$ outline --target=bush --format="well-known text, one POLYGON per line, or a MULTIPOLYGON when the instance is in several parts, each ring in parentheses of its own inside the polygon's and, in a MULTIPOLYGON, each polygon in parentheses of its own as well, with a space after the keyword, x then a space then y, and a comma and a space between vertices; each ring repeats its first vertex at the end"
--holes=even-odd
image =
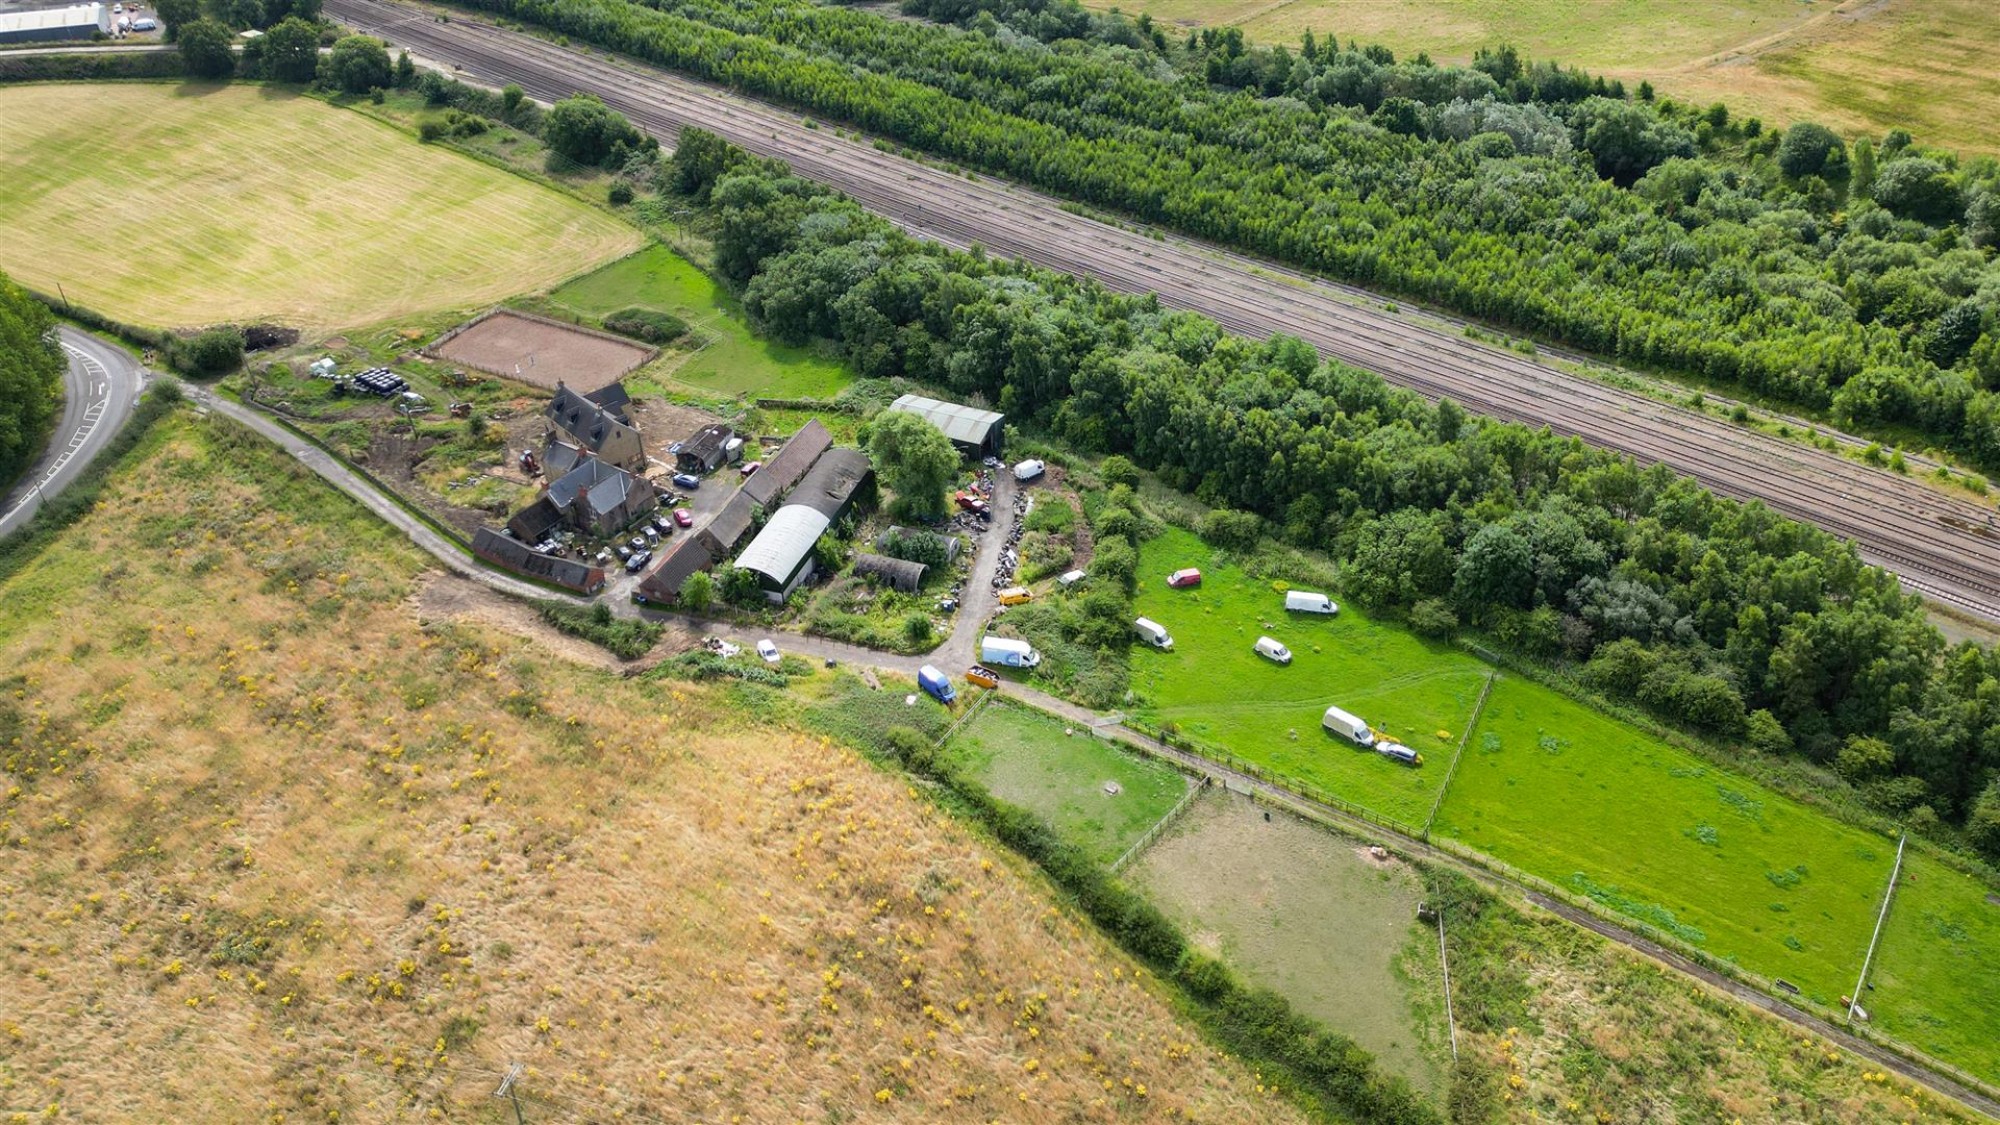
POLYGON ((917 530, 902 530, 884 537, 880 545, 883 554, 889 557, 918 563, 934 569, 946 566, 948 562, 949 547, 945 538, 934 533, 917 530))
POLYGON ((607 192, 607 201, 614 206, 623 206, 631 203, 635 197, 631 186, 621 181, 611 184, 607 192))
POLYGON ((1414 631, 1423 636, 1438 639, 1447 638, 1457 629, 1459 622, 1458 616, 1444 599, 1432 598, 1415 603, 1409 613, 1409 624, 1414 631))
POLYGON ((906 641, 912 645, 921 645, 931 640, 934 633, 932 622, 928 616, 920 612, 913 612, 905 617, 902 626, 902 632, 906 641))
POLYGON ((587 609, 548 602, 540 607, 540 614, 544 621, 566 634, 588 640, 607 649, 622 660, 634 660, 646 654, 658 640, 663 628, 659 624, 638 619, 620 620, 614 618, 608 605, 600 602, 587 609))
POLYGON ((1254 548, 1261 534, 1261 520, 1253 513, 1221 509, 1206 514, 1201 521, 1200 533, 1203 538, 1219 546, 1240 550, 1254 548))
POLYGON ((176 370, 196 377, 215 377, 235 370, 241 366, 245 348, 243 333, 232 326, 206 330, 192 337, 174 340, 169 347, 168 360, 176 370))
POLYGON ((601 324, 607 330, 656 344, 666 344, 685 335, 688 329, 684 321, 670 314, 644 308, 632 307, 615 312, 604 317, 601 324))
POLYGON ((677 604, 686 611, 693 613, 704 613, 712 607, 716 594, 716 583, 708 571, 697 571, 685 580, 678 595, 677 604))

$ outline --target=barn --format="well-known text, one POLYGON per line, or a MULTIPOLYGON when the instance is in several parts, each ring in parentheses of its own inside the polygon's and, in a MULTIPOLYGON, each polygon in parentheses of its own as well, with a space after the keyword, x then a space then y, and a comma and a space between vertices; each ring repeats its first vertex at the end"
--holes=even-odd
POLYGON ((896 399, 889 409, 900 412, 912 413, 925 418, 949 437, 964 456, 978 458, 1000 455, 1004 414, 906 393, 896 399))
POLYGON ((879 577, 893 589, 905 593, 915 592, 921 585, 928 568, 924 564, 871 553, 860 553, 855 557, 853 571, 855 575, 863 577, 879 577))
POLYGON ((812 574, 814 546, 830 525, 828 517, 813 508, 797 504, 789 504, 776 511, 735 561, 735 568, 754 572, 769 601, 780 603, 812 574))
POLYGON ((94 3, 29 11, 0 13, 0 44, 11 44, 88 39, 100 33, 110 33, 105 4, 94 3))

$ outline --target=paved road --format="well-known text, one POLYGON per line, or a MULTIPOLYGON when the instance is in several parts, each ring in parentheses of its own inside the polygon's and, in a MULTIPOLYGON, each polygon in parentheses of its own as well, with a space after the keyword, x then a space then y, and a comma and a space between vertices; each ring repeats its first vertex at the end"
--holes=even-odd
POLYGON ((62 347, 68 359, 64 390, 64 408, 45 455, 0 502, 0 537, 12 532, 32 518, 44 498, 57 494, 81 473, 131 416, 148 373, 136 359, 116 345, 64 324, 59 329, 62 347))
MULTIPOLYGON (((1107 716, 1018 683, 1006 682, 1002 693, 1167 761, 1192 774, 1218 780, 1305 817, 1459 870, 1490 886, 1515 889, 1541 907, 1831 1041, 1899 1075, 2000 1119, 2000 1102, 1737 980, 1729 979, 1608 920, 1521 886, 1458 856, 1437 851, 1424 841, 1375 825, 1189 752, 1162 744, 1121 724, 1118 716, 1107 716)), ((333 485, 388 521, 452 571, 517 597, 587 604, 585 600, 520 581, 485 567, 317 447, 258 412, 198 389, 190 394, 196 402, 272 440, 333 485)), ((787 653, 912 677, 921 664, 945 662, 948 674, 970 660, 970 648, 987 615, 968 603, 950 639, 927 656, 898 656, 816 637, 782 634, 773 637, 787 653)), ((639 607, 620 599, 610 603, 620 616, 677 623, 748 646, 773 633, 639 607)), ((988 587, 1011 514, 1012 482, 1003 471, 999 487, 1005 505, 992 530, 981 537, 973 584, 988 587)))

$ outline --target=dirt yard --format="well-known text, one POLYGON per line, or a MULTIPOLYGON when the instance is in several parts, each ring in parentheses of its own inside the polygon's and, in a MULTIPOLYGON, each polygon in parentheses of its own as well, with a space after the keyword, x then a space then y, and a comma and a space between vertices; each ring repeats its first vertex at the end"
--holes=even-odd
POLYGON ((651 359, 656 351, 643 345, 502 309, 480 319, 432 349, 439 358, 553 390, 559 381, 585 394, 609 384, 651 359))

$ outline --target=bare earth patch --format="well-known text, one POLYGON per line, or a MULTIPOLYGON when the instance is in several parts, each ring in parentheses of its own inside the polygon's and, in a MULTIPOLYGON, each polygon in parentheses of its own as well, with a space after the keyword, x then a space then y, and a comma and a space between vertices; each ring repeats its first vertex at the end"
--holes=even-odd
POLYGON ((559 381, 584 394, 602 388, 653 358, 655 349, 604 334, 509 310, 497 310, 447 335, 429 350, 435 355, 466 366, 546 388, 555 388, 559 381))

